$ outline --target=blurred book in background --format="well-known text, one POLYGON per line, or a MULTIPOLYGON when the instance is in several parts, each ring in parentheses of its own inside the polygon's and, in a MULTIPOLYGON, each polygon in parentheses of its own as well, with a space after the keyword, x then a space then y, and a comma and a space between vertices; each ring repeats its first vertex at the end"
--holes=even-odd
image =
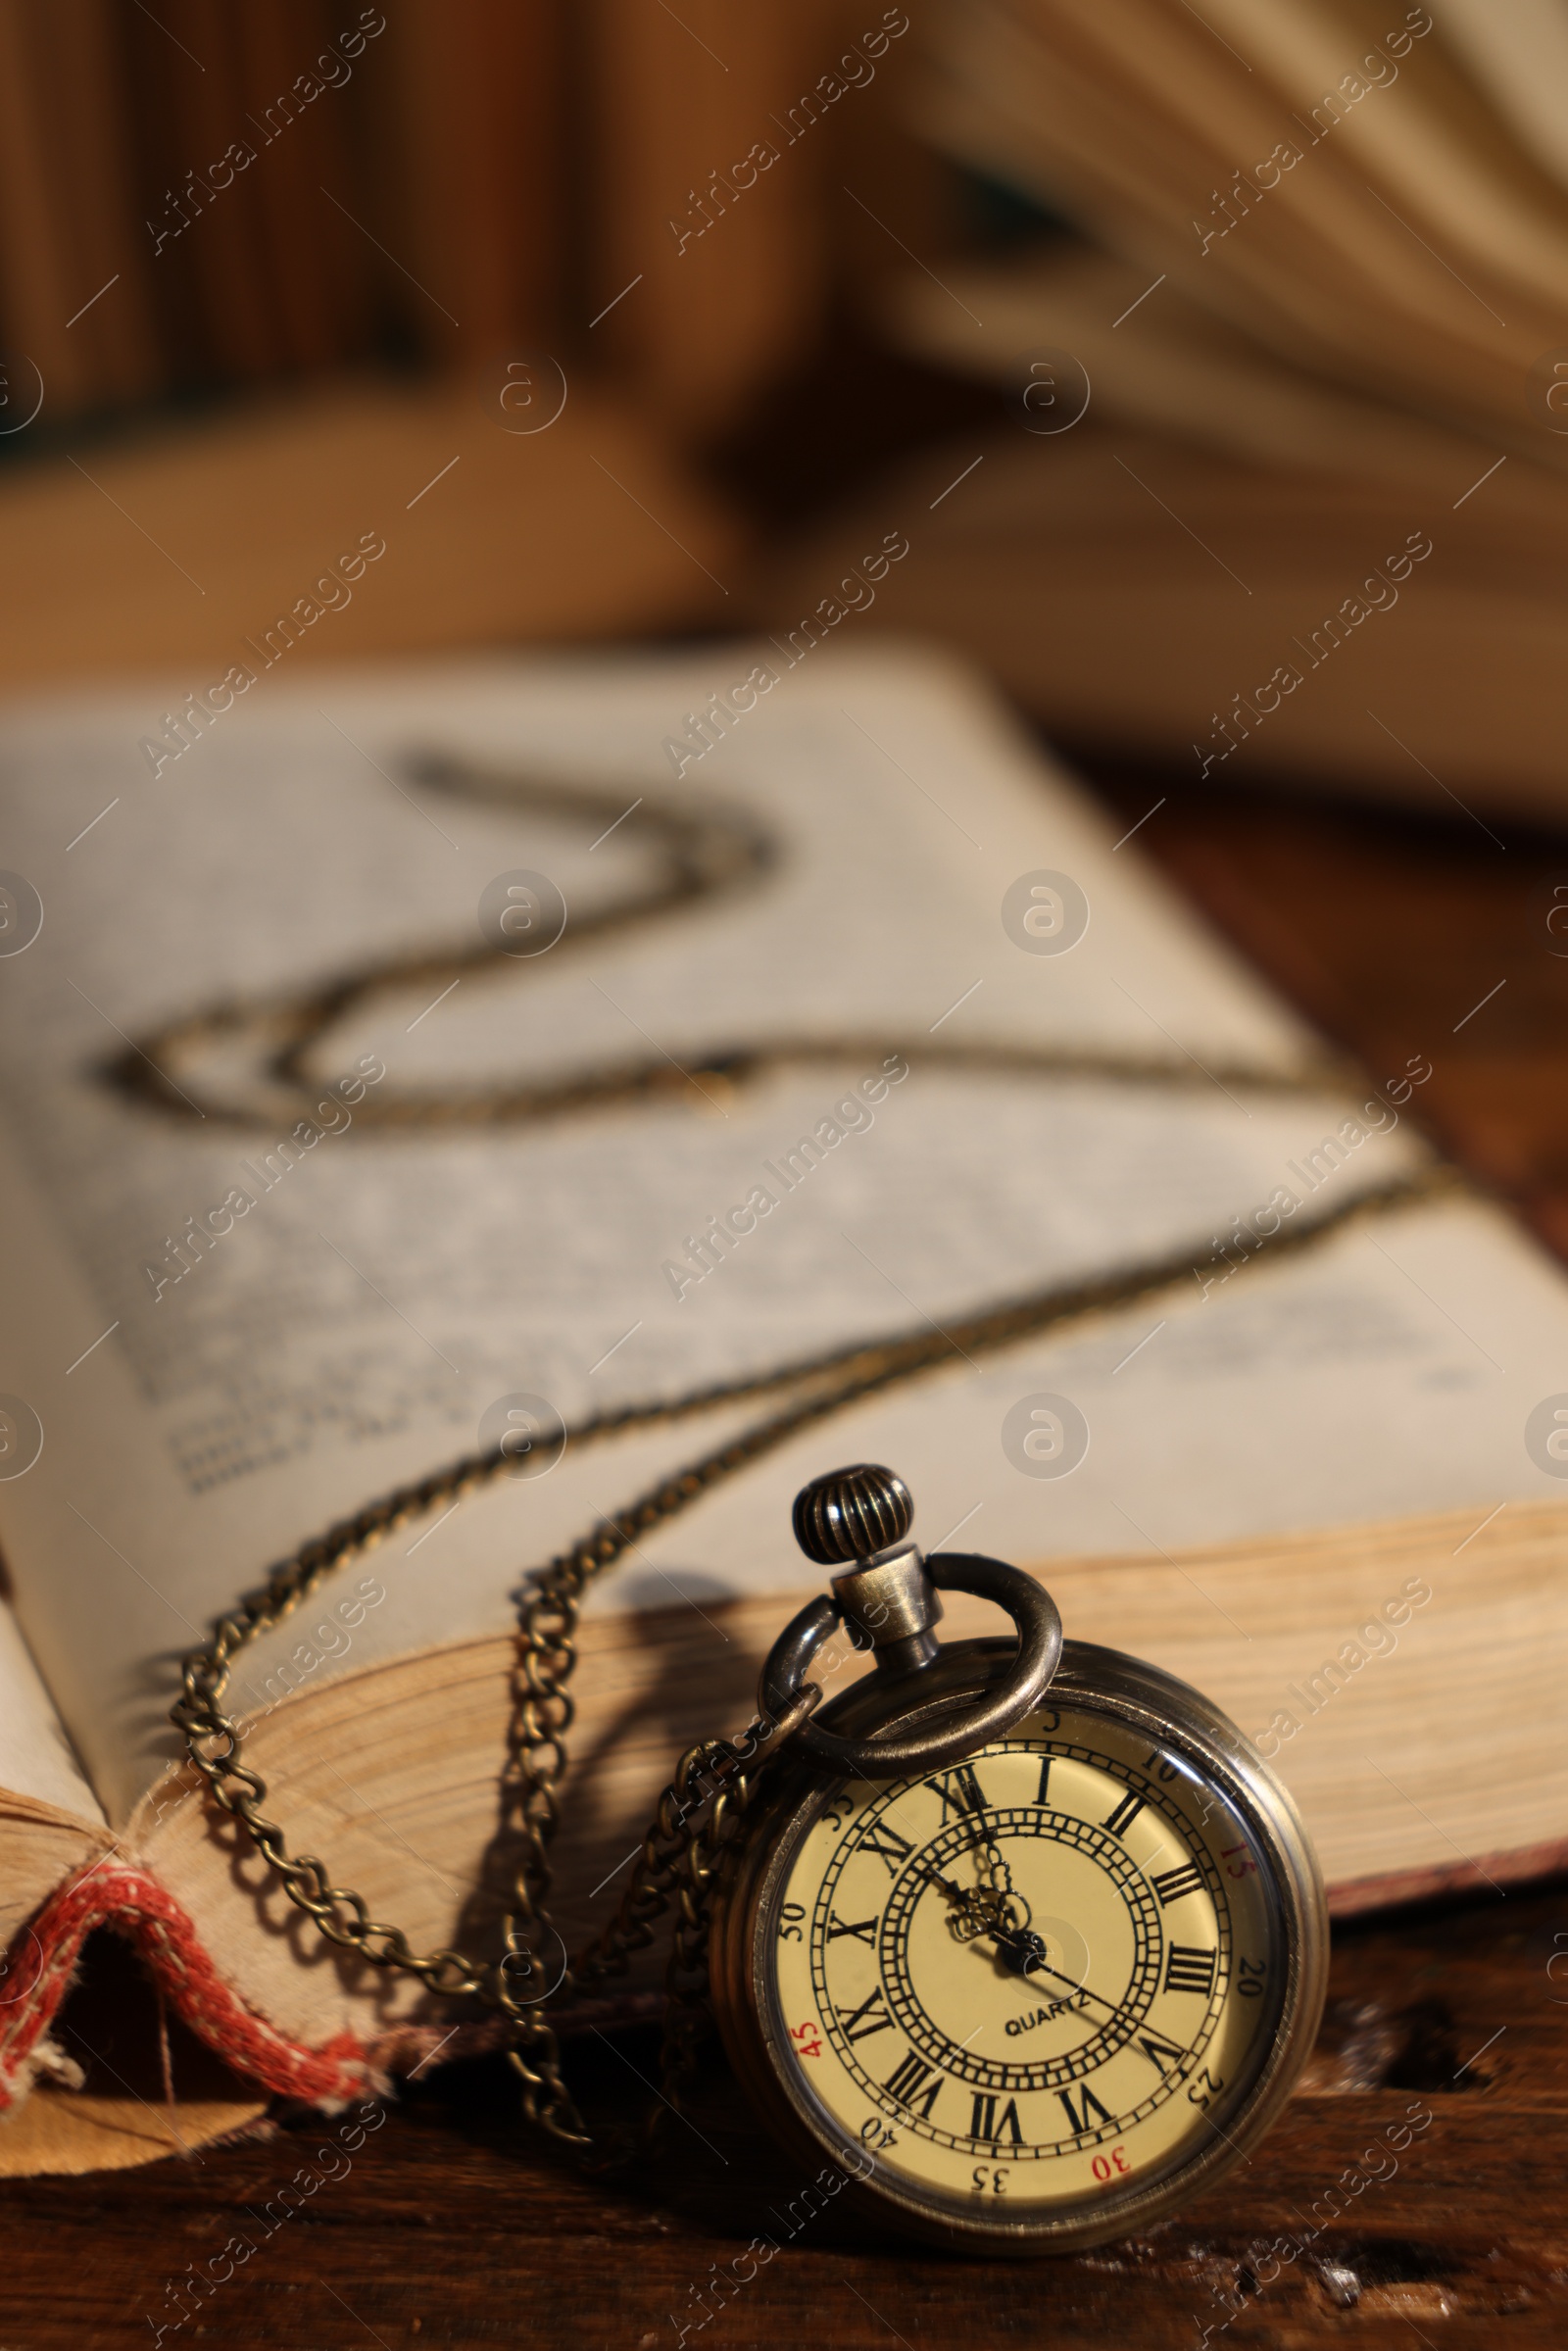
POLYGON ((1080 740, 1161 755, 1190 775, 1293 773, 1333 785, 1365 782, 1452 815, 1454 794, 1560 815, 1557 670, 1567 615, 1557 555, 1568 511, 1568 21, 1550 8, 1398 10, 1372 0, 1279 0, 1262 12, 1226 0, 1201 15, 1164 0, 955 0, 943 13, 913 114, 931 142, 986 181, 1031 200, 1058 225, 1005 260, 954 256, 939 272, 906 270, 881 300, 888 331, 911 353, 998 387, 1011 421, 928 453, 764 568, 758 610, 771 626, 808 611, 878 517, 896 515, 919 552, 881 600, 873 624, 934 630, 981 655, 1046 721, 1080 740), (1418 543, 1422 568, 1389 574, 1418 543))
POLYGON ((1546 4, 1215 0, 945 0, 918 15, 875 4, 629 0, 407 0, 384 9, 290 0, 241 13, 213 0, 60 0, 48 10, 0 5, 0 514, 29 583, 0 656, 0 675, 180 663, 270 624, 335 550, 318 545, 320 484, 368 529, 409 514, 405 549, 346 630, 315 632, 308 656, 475 641, 832 624, 826 610, 860 546, 904 530, 914 551, 860 622, 932 634, 981 656, 1051 730, 1200 776, 1289 776, 1404 796, 1446 816, 1489 805, 1558 816, 1556 666, 1566 618, 1557 554, 1568 488, 1568 21, 1546 4), (146 420, 162 435, 152 450, 101 448, 146 420), (388 402, 414 439, 388 467, 388 402))
POLYGON ((213 0, 64 0, 47 12, 0 4, 0 522, 27 593, 7 600, 0 680, 235 659, 237 643, 302 601, 347 526, 383 532, 394 557, 349 623, 303 637, 300 659, 450 644, 693 629, 730 621, 741 507, 705 475, 697 454, 823 343, 837 288, 900 256, 911 187, 946 171, 895 119, 886 75, 914 52, 905 12, 833 0, 662 9, 655 0, 410 0, 386 9, 285 0, 241 13, 213 0), (884 193, 854 215, 835 158, 861 140, 884 193))
POLYGON ((411 0, 387 9, 293 0, 239 12, 213 0, 172 0, 156 16, 126 0, 61 0, 47 11, 0 7, 0 346, 32 359, 48 384, 50 421, 111 411, 143 394, 210 392, 385 359, 474 367, 535 347, 530 337, 654 403, 682 436, 716 426, 818 337, 844 243, 826 171, 834 136, 858 117, 886 178, 888 133, 866 120, 869 88, 913 46, 905 11, 838 0, 756 0, 743 11, 696 0, 677 14, 647 0, 601 0, 581 11, 551 0, 411 0))

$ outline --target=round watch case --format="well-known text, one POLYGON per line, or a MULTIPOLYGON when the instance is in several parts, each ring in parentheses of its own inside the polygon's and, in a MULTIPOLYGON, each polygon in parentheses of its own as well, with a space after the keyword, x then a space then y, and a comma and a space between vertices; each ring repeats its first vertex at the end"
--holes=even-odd
MULTIPOLYGON (((1042 1705, 1105 1713, 1185 1762, 1245 1823, 1266 1881, 1283 1965, 1269 1992, 1273 2013, 1257 2032, 1249 2077, 1209 2141, 1152 2176, 1064 2208, 1004 2211, 992 2198, 980 2208, 902 2177, 846 2131, 804 2083, 779 2007, 775 1960, 778 1915, 801 1843, 849 1783, 806 1762, 779 1780, 733 1858, 715 1898, 710 1959, 712 2004, 726 2053, 760 2118, 799 2160, 818 2166, 824 2154, 850 2177, 850 2199, 863 2217, 963 2250, 1023 2256, 1071 2251, 1148 2227, 1190 2201, 1242 2160, 1277 2119, 1311 2049, 1323 2006, 1328 1957, 1327 1914, 1315 1857, 1293 1799, 1236 1726, 1200 1693, 1162 1670, 1106 1647, 1069 1641, 1042 1705)), ((869 1676, 818 1712, 822 1727, 857 1737, 907 1734, 976 1701, 1004 1678, 1017 1653, 1013 1641, 955 1642, 912 1674, 869 1676)))

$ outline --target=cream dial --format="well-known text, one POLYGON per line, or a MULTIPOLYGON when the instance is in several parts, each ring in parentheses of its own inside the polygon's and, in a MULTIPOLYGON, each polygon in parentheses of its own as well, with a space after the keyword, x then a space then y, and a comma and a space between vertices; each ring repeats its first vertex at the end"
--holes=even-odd
POLYGON ((870 2151, 879 2175, 934 2207, 1068 2213, 1163 2179, 1210 2146, 1240 2111, 1270 2048, 1284 1988, 1283 1928, 1266 1859, 1238 1810, 1187 1756, 1106 1711, 1076 1700, 1027 1716, 1016 1731, 954 1769, 891 1783, 853 1782, 802 1837, 769 1907, 776 2039, 800 2100, 833 2139, 870 2151))

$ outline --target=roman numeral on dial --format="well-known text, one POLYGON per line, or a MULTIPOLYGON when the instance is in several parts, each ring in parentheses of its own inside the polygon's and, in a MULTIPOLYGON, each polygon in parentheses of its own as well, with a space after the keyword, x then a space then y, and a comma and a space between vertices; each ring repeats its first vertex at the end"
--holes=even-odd
POLYGON ((973 2098, 970 2139, 998 2145, 1004 2131, 1015 2147, 1024 2143, 1015 2098, 1010 2098, 998 2115, 999 2093, 975 2091, 973 2098))
POLYGON ((861 1922, 842 1922, 836 1912, 830 1912, 826 1938, 831 1941, 847 1935, 874 1947, 878 1918, 874 1916, 861 1922))
POLYGON ((885 1822, 879 1820, 869 1826, 860 1841, 859 1850, 875 1853, 887 1863, 891 1877, 896 1877, 900 1866, 913 1848, 911 1840, 903 1837, 885 1822))
POLYGON ((844 2028, 845 2037, 852 2043, 880 2031, 892 2028, 892 2021, 886 2013, 882 1986, 878 1984, 858 2007, 849 2011, 834 2008, 835 2019, 844 2028))
POLYGON ((963 1765, 950 1772, 936 1776, 930 1783, 943 1805, 943 1827, 951 1815, 964 1816, 984 1810, 986 1800, 972 1766, 963 1765))
POLYGON ((1050 1806, 1049 1788, 1050 1777, 1054 1758, 1048 1754, 1041 1758, 1039 1784, 1035 1802, 1040 1806, 1050 1806))
POLYGON ((1128 1829, 1139 1812, 1145 1808, 1145 1799, 1130 1790, 1116 1806, 1112 1813, 1101 1826, 1117 1837, 1124 1838, 1128 1829))
POLYGON ((910 2048, 885 2082, 886 2089, 905 2107, 928 2120, 944 2079, 942 2075, 923 2061, 910 2048))
POLYGON ((1080 2090, 1081 2109, 1075 2109, 1071 2088, 1063 2088, 1056 2093, 1065 2111, 1069 2125, 1075 2135, 1085 2133, 1097 2127, 1090 2119, 1092 2112, 1101 2125, 1112 2123, 1112 2117, 1086 2082, 1080 2090))
POLYGON ((1145 2031, 1138 2035, 1138 2044, 1149 2060, 1162 2077, 1183 2064, 1185 2053, 1174 2044, 1167 2041, 1152 2031, 1145 2031))
POLYGON ((1158 1875, 1152 1882, 1161 1906, 1167 1906, 1187 1894, 1200 1889, 1202 1883, 1201 1871, 1196 1864, 1189 1864, 1158 1875))
POLYGON ((1206 1998, 1212 1995, 1217 1968, 1217 1952, 1213 1949, 1203 1949, 1173 1944, 1167 1948, 1164 1990, 1197 1993, 1206 1998))

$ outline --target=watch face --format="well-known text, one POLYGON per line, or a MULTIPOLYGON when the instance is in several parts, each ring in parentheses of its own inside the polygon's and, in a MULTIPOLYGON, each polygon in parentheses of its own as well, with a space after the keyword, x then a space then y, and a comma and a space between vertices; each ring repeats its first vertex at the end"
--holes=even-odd
POLYGON ((1288 1992, 1299 1991, 1294 1907, 1273 1833, 1254 1792, 1188 1732, 1152 1729, 1149 1709, 1058 1685, 1047 1704, 958 1767, 893 1782, 858 1781, 808 1805, 780 1845, 756 1921, 754 1983, 774 2066, 792 2107, 819 2143, 871 2156, 870 2182, 914 2217, 924 2211, 965 2230, 1000 2229, 1056 2236, 1115 2233, 1115 2211, 1230 2149, 1275 2052, 1288 1992))

